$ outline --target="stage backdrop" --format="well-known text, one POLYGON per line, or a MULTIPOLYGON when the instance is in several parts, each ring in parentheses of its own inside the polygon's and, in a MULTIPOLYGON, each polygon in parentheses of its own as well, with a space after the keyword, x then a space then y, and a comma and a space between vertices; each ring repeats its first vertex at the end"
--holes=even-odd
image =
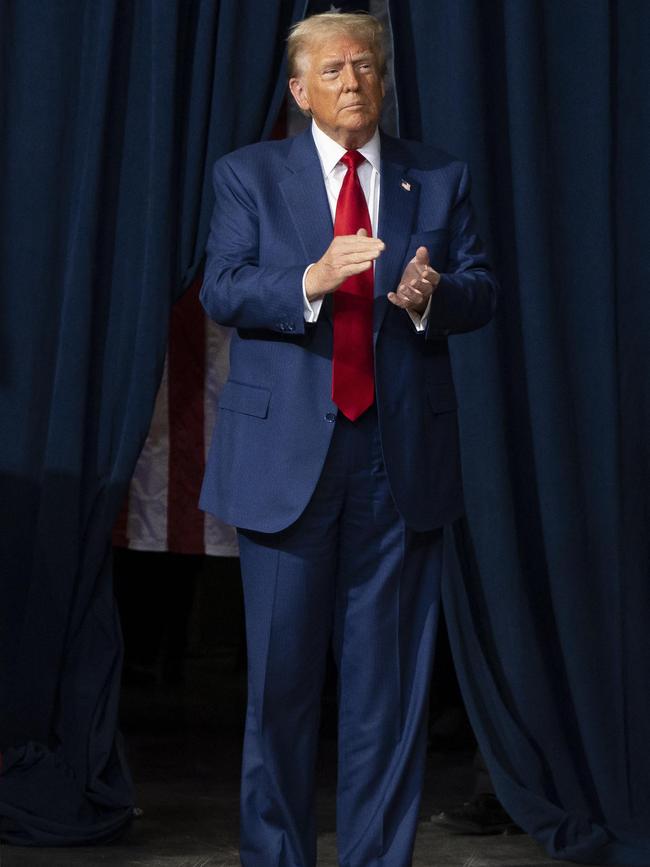
POLYGON ((284 91, 283 40, 290 21, 301 16, 304 2, 141 0, 137 3, 23 0, 0 6, 1 71, 0 230, 0 554, 0 838, 14 843, 51 845, 95 842, 111 838, 130 820, 133 799, 128 770, 116 739, 121 644, 110 576, 110 534, 148 428, 162 371, 170 305, 198 272, 212 206, 210 171, 214 159, 231 149, 268 135, 284 91))
POLYGON ((588 863, 650 865, 650 752, 646 743, 650 713, 650 406, 650 261, 647 254, 650 226, 650 5, 644 0, 501 0, 392 0, 400 134, 439 145, 469 162, 474 176, 474 194, 503 288, 497 321, 485 332, 451 340, 460 399, 464 472, 470 521, 480 574, 473 560, 465 526, 457 528, 464 569, 454 569, 445 589, 445 608, 465 698, 500 798, 516 820, 554 855, 588 863))

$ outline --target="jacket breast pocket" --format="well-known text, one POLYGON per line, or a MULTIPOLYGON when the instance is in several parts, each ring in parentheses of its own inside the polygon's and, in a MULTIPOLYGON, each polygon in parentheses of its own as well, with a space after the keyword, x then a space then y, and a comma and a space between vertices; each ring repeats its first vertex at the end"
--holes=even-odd
POLYGON ((436 270, 443 273, 446 269, 448 254, 449 233, 447 229, 438 229, 436 230, 424 231, 412 234, 409 240, 406 262, 410 261, 415 255, 417 248, 424 245, 428 249, 430 264, 436 270))
POLYGON ((219 397, 218 404, 220 410, 227 410, 263 419, 267 417, 271 393, 269 389, 229 380, 225 384, 219 397))

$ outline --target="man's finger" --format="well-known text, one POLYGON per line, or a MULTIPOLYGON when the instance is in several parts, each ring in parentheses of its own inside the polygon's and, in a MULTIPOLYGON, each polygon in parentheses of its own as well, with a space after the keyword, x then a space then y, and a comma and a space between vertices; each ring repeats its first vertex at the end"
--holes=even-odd
POLYGON ((409 302, 421 303, 424 297, 422 293, 411 285, 404 283, 399 283, 397 290, 397 295, 409 302))
POLYGON ((427 295, 431 293, 433 289, 432 284, 422 278, 416 280, 412 280, 408 285, 417 291, 421 293, 427 293, 427 295))
POLYGON ((429 266, 427 266, 423 273, 424 280, 425 279, 433 285, 437 285, 440 275, 436 270, 429 266))
POLYGON ((416 253, 415 260, 416 258, 416 264, 423 266, 429 264, 429 256, 427 248, 425 246, 421 246, 417 248, 416 253))
POLYGON ((333 243, 346 246, 351 245, 362 246, 377 245, 384 246, 384 242, 377 238, 368 235, 362 228, 357 234, 336 236, 333 243))
POLYGON ((403 308, 403 309, 407 307, 407 302, 395 292, 388 292, 387 295, 388 300, 396 306, 403 308))
POLYGON ((400 284, 398 288, 398 294, 410 301, 420 304, 424 299, 423 294, 415 287, 404 284, 400 284))
POLYGON ((348 264, 353 264, 360 263, 364 261, 377 259, 381 253, 381 251, 377 249, 370 250, 366 249, 364 250, 358 250, 350 251, 340 255, 338 258, 338 263, 343 267, 348 264))
POLYGON ((372 266, 372 261, 364 261, 359 263, 352 263, 341 268, 340 271, 341 275, 346 278, 363 272, 372 266))

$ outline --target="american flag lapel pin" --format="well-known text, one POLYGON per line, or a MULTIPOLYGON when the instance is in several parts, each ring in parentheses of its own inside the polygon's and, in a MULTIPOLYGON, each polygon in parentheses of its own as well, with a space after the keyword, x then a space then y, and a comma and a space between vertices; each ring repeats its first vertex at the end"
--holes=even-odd
POLYGON ((405 191, 410 192, 411 190, 411 184, 405 180, 401 180, 401 186, 405 191))

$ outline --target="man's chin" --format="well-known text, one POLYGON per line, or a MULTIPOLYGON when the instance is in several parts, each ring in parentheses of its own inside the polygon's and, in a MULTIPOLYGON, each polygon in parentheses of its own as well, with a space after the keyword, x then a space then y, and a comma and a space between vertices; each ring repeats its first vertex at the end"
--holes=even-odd
POLYGON ((346 107, 341 111, 342 116, 347 119, 349 123, 351 119, 355 119, 361 122, 367 123, 371 121, 372 116, 364 107, 346 107))
POLYGON ((344 112, 341 118, 343 128, 352 131, 360 131, 366 129, 374 129, 378 122, 376 118, 364 112, 344 112))

